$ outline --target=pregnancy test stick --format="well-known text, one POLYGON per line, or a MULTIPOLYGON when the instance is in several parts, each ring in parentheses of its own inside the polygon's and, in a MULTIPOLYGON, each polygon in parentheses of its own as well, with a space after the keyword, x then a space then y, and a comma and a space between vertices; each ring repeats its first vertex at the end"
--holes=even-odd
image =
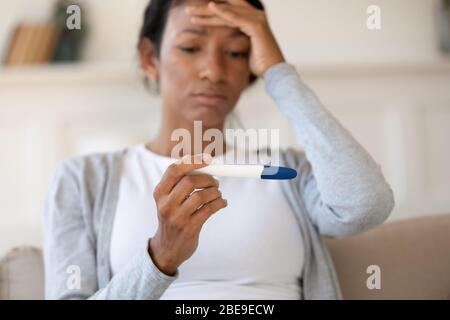
POLYGON ((291 168, 267 165, 215 165, 214 164, 198 169, 194 170, 189 173, 190 175, 201 174, 207 174, 215 176, 241 177, 250 178, 258 178, 266 180, 285 180, 294 179, 297 175, 297 171, 291 168))

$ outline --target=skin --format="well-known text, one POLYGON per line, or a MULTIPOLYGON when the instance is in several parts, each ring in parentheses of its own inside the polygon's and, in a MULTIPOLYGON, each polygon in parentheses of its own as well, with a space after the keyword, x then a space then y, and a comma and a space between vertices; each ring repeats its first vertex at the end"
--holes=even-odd
MULTIPOLYGON (((154 47, 148 39, 143 39, 139 47, 142 71, 151 79, 159 81, 162 101, 162 124, 156 138, 146 145, 148 149, 160 155, 171 156, 171 150, 178 142, 171 141, 171 135, 174 130, 181 128, 189 130, 194 138, 194 120, 201 120, 204 131, 214 128, 223 132, 226 117, 235 107, 243 91, 248 87, 251 73, 262 78, 268 69, 274 65, 285 61, 282 53, 271 30, 265 13, 253 7, 244 0, 230 0, 220 3, 197 0, 187 0, 170 10, 159 55, 155 51, 154 47)), ((149 244, 149 253, 157 267, 163 272, 169 275, 174 275, 178 267, 194 253, 198 245, 199 234, 204 223, 215 213, 227 205, 226 200, 222 198, 218 183, 212 176, 206 175, 189 176, 190 171, 208 165, 211 159, 210 155, 204 155, 206 159, 201 160, 201 155, 192 156, 188 154, 167 168, 153 195, 158 211, 159 228, 149 244)), ((203 149, 209 142, 204 142, 203 149)))

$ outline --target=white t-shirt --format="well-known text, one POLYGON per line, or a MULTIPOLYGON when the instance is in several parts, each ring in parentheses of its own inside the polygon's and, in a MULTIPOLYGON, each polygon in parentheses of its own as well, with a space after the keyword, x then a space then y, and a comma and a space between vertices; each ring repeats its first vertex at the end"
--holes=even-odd
MULTIPOLYGON (((199 246, 192 256, 178 268, 179 276, 162 295, 161 299, 239 299, 300 299, 300 290, 298 280, 302 271, 304 259, 303 241, 297 221, 280 188, 279 181, 215 176, 220 182, 219 188, 224 198, 228 200, 228 206, 215 214, 207 220, 200 233, 199 246)), ((154 235, 158 227, 156 206, 153 196, 153 191, 166 169, 175 159, 161 156, 147 149, 143 143, 127 149, 124 161, 117 209, 113 226, 110 251, 111 266, 113 275, 120 271, 135 253, 147 245, 148 238, 154 235)), ((225 154, 213 158, 215 163, 230 163, 225 161, 225 154)))

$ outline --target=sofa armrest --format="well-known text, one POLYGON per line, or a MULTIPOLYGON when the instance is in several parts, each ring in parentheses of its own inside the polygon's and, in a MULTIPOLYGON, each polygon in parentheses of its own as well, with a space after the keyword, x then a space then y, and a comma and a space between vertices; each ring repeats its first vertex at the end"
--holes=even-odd
POLYGON ((39 300, 44 298, 44 274, 42 256, 41 250, 33 247, 26 246, 13 249, 0 260, 0 300, 31 299, 39 300))
POLYGON ((365 233, 344 239, 326 239, 332 255, 345 299, 450 299, 450 214, 445 215, 427 216, 387 223, 365 233), (372 265, 380 267, 381 283, 381 289, 368 289, 367 280, 372 274, 367 272, 367 268, 372 265))

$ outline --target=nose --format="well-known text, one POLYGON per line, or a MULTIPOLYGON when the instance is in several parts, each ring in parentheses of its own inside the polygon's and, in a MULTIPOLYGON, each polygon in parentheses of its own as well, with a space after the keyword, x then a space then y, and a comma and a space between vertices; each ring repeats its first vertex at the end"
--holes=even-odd
POLYGON ((200 76, 201 80, 206 79, 214 83, 221 82, 224 78, 224 74, 225 70, 224 61, 221 54, 218 52, 211 52, 204 56, 202 60, 203 60, 201 65, 200 76))

